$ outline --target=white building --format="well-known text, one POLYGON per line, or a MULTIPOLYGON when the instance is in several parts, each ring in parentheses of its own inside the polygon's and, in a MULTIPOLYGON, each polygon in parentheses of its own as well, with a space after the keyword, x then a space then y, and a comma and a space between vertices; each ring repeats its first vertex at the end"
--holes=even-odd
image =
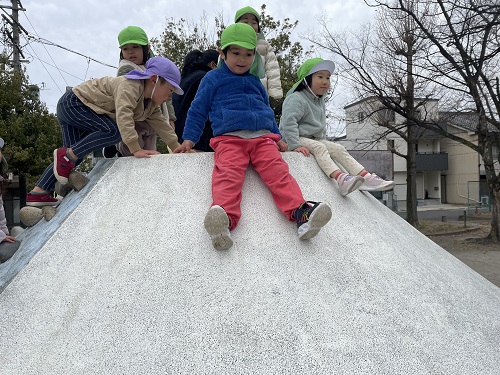
MULTIPOLYGON (((419 204, 425 204, 427 199, 436 202, 461 204, 474 206, 487 203, 488 197, 483 163, 478 154, 470 148, 430 131, 420 128, 418 134, 416 165, 417 171, 417 199, 419 204)), ((345 107, 346 123, 346 138, 339 141, 364 165, 385 178, 393 178, 396 183, 393 193, 398 207, 406 207, 406 182, 407 174, 406 159, 391 152, 392 176, 385 172, 388 168, 387 162, 369 165, 366 163, 375 155, 393 149, 402 154, 407 154, 407 143, 398 134, 378 125, 383 121, 395 126, 401 125, 402 130, 405 119, 394 112, 383 108, 375 96, 351 104, 345 107)), ((438 100, 432 99, 421 100, 416 99, 417 116, 438 123, 447 131, 477 144, 477 134, 475 133, 478 117, 476 113, 439 112, 438 100)))

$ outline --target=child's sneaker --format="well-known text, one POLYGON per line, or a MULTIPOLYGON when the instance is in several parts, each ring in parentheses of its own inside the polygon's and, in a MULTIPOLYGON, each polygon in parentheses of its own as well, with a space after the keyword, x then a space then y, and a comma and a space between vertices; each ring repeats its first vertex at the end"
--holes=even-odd
POLYGON ((30 192, 30 193, 27 194, 26 199, 26 205, 34 207, 53 206, 57 205, 61 202, 58 199, 54 198, 47 193, 41 194, 34 194, 30 192))
POLYGON ((365 191, 384 191, 389 190, 393 188, 395 184, 393 181, 387 181, 372 173, 364 176, 364 182, 358 190, 365 191))
POLYGON ((338 178, 337 181, 340 192, 342 196, 345 196, 359 188, 363 185, 364 179, 363 177, 359 176, 354 176, 346 173, 342 173, 338 178))
POLYGON ((318 234, 322 227, 328 223, 332 216, 331 208, 327 203, 321 202, 309 202, 311 201, 302 203, 294 212, 293 217, 296 220, 297 224, 299 239, 308 239, 312 238, 318 234), (313 204, 312 207, 309 203, 313 204))
POLYGON ((229 219, 224 209, 220 206, 214 204, 208 211, 205 217, 204 224, 206 230, 210 236, 212 241, 213 247, 217 250, 226 250, 232 247, 233 243, 230 233, 229 228, 229 219))
POLYGON ((76 164, 68 158, 67 154, 67 148, 59 148, 54 150, 54 174, 57 180, 62 184, 68 183, 68 177, 71 171, 75 168, 76 164))

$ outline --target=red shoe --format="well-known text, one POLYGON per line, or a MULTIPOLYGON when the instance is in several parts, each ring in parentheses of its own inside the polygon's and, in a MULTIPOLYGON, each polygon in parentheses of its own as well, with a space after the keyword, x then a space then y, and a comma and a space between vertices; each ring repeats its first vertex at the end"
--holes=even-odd
POLYGON ((36 194, 28 193, 26 199, 26 205, 29 206, 35 207, 52 206, 59 204, 59 200, 50 196, 48 193, 42 194, 36 194))
POLYGON ((68 177, 71 171, 75 168, 76 164, 69 159, 66 153, 68 148, 59 148, 54 150, 54 174, 57 180, 62 184, 68 184, 68 177))

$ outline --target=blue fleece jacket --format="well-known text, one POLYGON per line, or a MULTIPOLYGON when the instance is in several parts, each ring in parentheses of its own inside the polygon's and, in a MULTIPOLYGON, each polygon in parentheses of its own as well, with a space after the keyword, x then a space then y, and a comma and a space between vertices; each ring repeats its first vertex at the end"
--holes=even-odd
POLYGON ((211 121, 214 136, 222 135, 226 133, 241 130, 253 131, 266 130, 276 134, 280 133, 274 117, 274 113, 270 106, 266 91, 259 79, 248 72, 242 75, 233 74, 224 62, 221 67, 207 73, 202 80, 188 113, 182 138, 197 143, 202 133, 207 118, 211 121))

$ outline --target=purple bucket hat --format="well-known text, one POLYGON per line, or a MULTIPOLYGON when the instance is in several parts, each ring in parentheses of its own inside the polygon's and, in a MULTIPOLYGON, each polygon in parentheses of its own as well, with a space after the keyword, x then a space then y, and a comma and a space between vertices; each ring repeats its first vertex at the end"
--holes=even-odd
POLYGON ((155 74, 163 78, 172 85, 174 86, 174 92, 180 95, 184 94, 183 90, 179 86, 181 78, 180 72, 177 66, 173 62, 166 58, 161 56, 156 56, 148 59, 145 65, 145 71, 133 70, 126 74, 125 77, 129 79, 146 79, 150 78, 154 74, 155 74))

